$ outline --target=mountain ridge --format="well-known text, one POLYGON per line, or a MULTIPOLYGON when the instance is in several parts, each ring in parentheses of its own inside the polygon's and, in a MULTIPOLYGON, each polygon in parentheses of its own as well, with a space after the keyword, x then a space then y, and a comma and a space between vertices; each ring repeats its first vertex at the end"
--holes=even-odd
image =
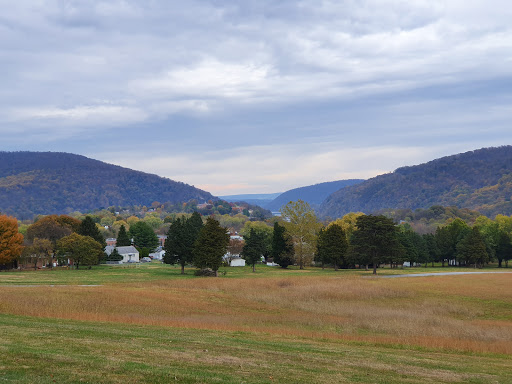
POLYGON ((410 209, 427 208, 433 205, 453 206, 477 210, 489 216, 500 214, 512 214, 512 203, 510 199, 512 192, 512 145, 480 149, 438 158, 422 164, 397 168, 394 172, 377 176, 357 185, 347 187, 332 194, 324 201, 318 210, 319 215, 323 217, 339 217, 349 212, 360 211, 368 214, 383 209, 396 208, 405 208, 410 209))
POLYGON ((355 185, 365 180, 359 179, 348 179, 346 180, 341 180, 319 183, 312 185, 294 188, 284 192, 267 204, 264 207, 273 211, 277 211, 281 209, 281 207, 291 201, 295 201, 300 199, 308 203, 311 207, 316 208, 332 193, 348 186, 355 185))
POLYGON ((63 152, 36 152, 26 151, 10 152, 0 151, 0 211, 22 218, 28 218, 37 214, 68 213, 75 210, 84 211, 111 206, 148 205, 155 201, 175 203, 187 201, 192 199, 203 200, 216 199, 210 193, 181 182, 88 158, 89 157, 63 152))

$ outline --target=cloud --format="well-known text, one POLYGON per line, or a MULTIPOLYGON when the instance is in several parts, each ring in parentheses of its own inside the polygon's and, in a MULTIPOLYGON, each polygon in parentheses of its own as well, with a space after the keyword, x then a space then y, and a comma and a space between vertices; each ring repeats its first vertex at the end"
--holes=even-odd
POLYGON ((403 162, 422 157, 409 155, 410 147, 433 154, 427 146, 474 147, 512 141, 510 99, 512 72, 512 9, 506 1, 430 1, 368 0, 354 1, 314 0, 292 1, 249 0, 241 2, 223 0, 157 1, 118 0, 16 1, 1 0, 0 39, 2 88, 0 92, 0 130, 5 148, 65 150, 80 153, 101 153, 112 150, 109 139, 132 152, 141 151, 152 156, 141 155, 145 168, 159 170, 162 164, 152 154, 174 152, 169 160, 181 165, 161 168, 164 174, 202 185, 245 185, 259 190, 285 188, 359 174, 363 177, 390 169, 404 153, 403 162), (352 148, 368 153, 380 153, 374 148, 395 148, 396 162, 361 166, 367 161, 350 162, 344 151, 362 159, 352 148), (251 169, 250 178, 233 169, 251 169), (209 168, 204 162, 217 165, 209 168))

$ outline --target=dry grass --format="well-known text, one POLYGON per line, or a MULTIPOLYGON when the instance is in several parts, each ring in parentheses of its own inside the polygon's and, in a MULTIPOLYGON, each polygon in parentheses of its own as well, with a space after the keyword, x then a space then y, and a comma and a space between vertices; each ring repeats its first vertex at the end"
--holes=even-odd
POLYGON ((288 278, 226 279, 201 278, 197 279, 153 281, 147 283, 119 284, 97 287, 3 287, 0 302, 0 313, 41 317, 162 326, 229 331, 249 331, 263 334, 295 337, 349 340, 379 344, 392 344, 466 351, 512 354, 512 275, 468 275, 454 276, 390 279, 368 279, 355 276, 336 277, 296 276, 288 278))

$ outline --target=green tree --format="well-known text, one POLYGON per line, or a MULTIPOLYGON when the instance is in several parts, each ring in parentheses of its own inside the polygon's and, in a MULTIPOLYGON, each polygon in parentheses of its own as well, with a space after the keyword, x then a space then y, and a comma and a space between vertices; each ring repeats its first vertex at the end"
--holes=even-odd
POLYGON ((97 264, 103 256, 103 248, 100 243, 99 243, 89 236, 83 236, 76 233, 73 233, 57 241, 57 247, 60 253, 72 260, 78 270, 80 265, 84 265, 91 266, 97 264))
POLYGON ((202 221, 198 213, 194 213, 188 220, 183 216, 174 220, 171 224, 167 233, 167 238, 165 242, 164 249, 165 249, 164 262, 168 264, 174 264, 179 263, 181 266, 181 274, 184 274, 185 265, 191 263, 194 257, 193 251, 195 242, 202 227, 203 226, 202 221))
POLYGON ((432 266, 434 266, 434 262, 438 259, 439 255, 439 252, 436 241, 436 238, 434 234, 424 234, 423 237, 426 246, 427 252, 427 257, 424 262, 425 262, 425 266, 426 268, 428 262, 432 263, 432 266))
POLYGON ((93 220, 90 216, 86 216, 78 228, 77 233, 83 236, 89 236, 102 245, 103 249, 106 245, 105 239, 93 220))
POLYGON ((345 264, 348 245, 345 233, 339 225, 333 224, 324 229, 321 230, 318 236, 317 247, 317 254, 323 266, 324 263, 328 263, 333 265, 335 270, 338 270, 338 267, 345 264))
POLYGON ((264 256, 265 260, 269 258, 271 253, 272 248, 273 228, 266 223, 261 221, 246 221, 244 226, 240 233, 245 238, 250 236, 251 229, 258 233, 258 235, 262 242, 262 255, 264 256))
POLYGON ((294 202, 291 201, 281 209, 282 216, 285 221, 284 224, 287 231, 293 239, 295 250, 295 257, 300 269, 304 269, 305 266, 311 264, 316 247, 317 234, 321 226, 318 222, 315 214, 307 202, 300 200, 294 202))
POLYGON ((445 262, 457 259, 457 245, 471 230, 469 226, 461 219, 456 219, 449 224, 443 227, 438 227, 436 231, 436 242, 443 268, 445 266, 445 262))
POLYGON ((396 227, 392 220, 384 216, 363 215, 358 217, 356 221, 356 226, 357 230, 353 232, 352 241, 352 251, 358 264, 373 264, 373 274, 377 273, 377 266, 387 261, 395 255, 403 251, 398 239, 396 227))
POLYGON ((164 222, 162 220, 157 212, 152 212, 146 214, 143 220, 146 223, 154 230, 156 230, 161 227, 164 222))
POLYGON ((500 233, 495 255, 498 261, 498 267, 501 268, 502 266, 502 262, 505 261, 508 268, 508 262, 512 257, 512 241, 511 236, 506 232, 500 229, 500 233))
POLYGON ((266 250, 266 246, 263 232, 259 232, 252 228, 248 234, 244 235, 244 239, 245 243, 243 247, 242 253, 242 257, 247 261, 249 265, 252 265, 253 272, 255 272, 255 264, 259 261, 261 261, 261 258, 266 250))
POLYGON ((119 261, 123 260, 123 256, 119 254, 119 253, 115 247, 112 252, 106 258, 107 261, 119 261))
POLYGON ((129 246, 132 244, 130 236, 128 234, 124 225, 121 225, 117 238, 116 244, 118 247, 125 246, 129 246))
POLYGON ((293 241, 290 236, 286 232, 285 227, 280 225, 276 222, 274 224, 272 242, 271 252, 271 256, 274 262, 279 265, 283 268, 287 268, 289 265, 293 265, 294 261, 294 250, 293 241))
POLYGON ((209 217, 200 232, 194 246, 194 263, 197 267, 202 269, 206 268, 210 268, 214 271, 216 276, 218 275, 218 270, 222 263, 222 259, 226 252, 229 244, 230 237, 226 228, 220 226, 219 222, 211 217, 209 217))
POLYGON ((149 250, 153 250, 158 247, 159 243, 158 237, 153 230, 148 224, 143 221, 139 221, 131 225, 129 232, 131 236, 134 240, 135 246, 142 248, 148 248, 149 250))
POLYGON ((457 258, 462 264, 462 261, 465 265, 474 264, 475 268, 479 267, 483 267, 484 263, 488 262, 489 259, 485 243, 478 227, 474 226, 470 232, 457 244, 457 258))

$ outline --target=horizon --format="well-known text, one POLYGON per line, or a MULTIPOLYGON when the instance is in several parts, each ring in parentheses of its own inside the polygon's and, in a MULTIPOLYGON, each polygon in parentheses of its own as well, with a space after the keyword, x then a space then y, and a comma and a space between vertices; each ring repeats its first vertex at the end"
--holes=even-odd
POLYGON ((186 4, 160 0, 152 2, 99 0, 61 3, 54 0, 10 2, 3 0, 4 16, 0 23, 0 44, 6 58, 0 65, 4 87, 0 95, 0 150, 54 151, 72 153, 194 185, 217 196, 270 193, 331 181, 360 178, 366 179, 445 156, 512 142, 512 86, 512 42, 511 9, 504 0, 489 2, 439 1, 406 3, 396 0, 338 3, 329 1, 277 2, 249 0, 240 4, 224 1, 191 1, 186 4))

